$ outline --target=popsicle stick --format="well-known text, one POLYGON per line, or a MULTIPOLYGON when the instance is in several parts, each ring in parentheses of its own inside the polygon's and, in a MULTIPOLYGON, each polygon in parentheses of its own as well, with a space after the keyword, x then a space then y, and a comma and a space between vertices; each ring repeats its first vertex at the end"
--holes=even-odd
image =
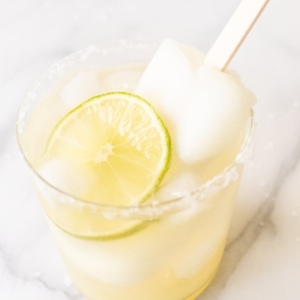
POLYGON ((243 0, 240 4, 227 24, 214 44, 206 56, 203 63, 212 66, 222 71, 226 69, 226 68, 257 20, 266 6, 270 0, 243 0))

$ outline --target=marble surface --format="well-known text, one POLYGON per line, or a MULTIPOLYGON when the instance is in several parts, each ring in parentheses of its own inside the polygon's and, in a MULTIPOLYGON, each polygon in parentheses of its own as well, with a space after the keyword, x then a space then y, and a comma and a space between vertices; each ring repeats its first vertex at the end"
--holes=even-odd
MULTIPOLYGON (((97 42, 126 38, 144 37, 154 39, 169 37, 195 46, 207 51, 238 4, 239 0, 176 0, 139 0, 16 0, 8 1, 0 0, 0 141, 0 300, 70 300, 81 299, 68 278, 47 227, 41 209, 31 186, 28 171, 20 156, 15 137, 15 123, 18 107, 23 96, 33 82, 55 61, 74 51, 97 42)), ((271 0, 269 5, 231 64, 241 75, 244 82, 258 96, 255 111, 256 125, 253 143, 255 151, 252 158, 247 164, 238 198, 225 256, 215 280, 199 300, 263 300, 300 299, 299 275, 300 271, 300 75, 300 2, 296 0, 271 0)))

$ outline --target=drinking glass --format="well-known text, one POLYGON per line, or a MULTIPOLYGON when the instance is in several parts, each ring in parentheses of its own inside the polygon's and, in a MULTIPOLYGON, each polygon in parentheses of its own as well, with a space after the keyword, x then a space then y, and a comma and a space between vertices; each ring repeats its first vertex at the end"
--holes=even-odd
MULTIPOLYGON (((68 111, 56 101, 42 105, 44 99, 55 90, 59 82, 74 72, 87 69, 104 69, 121 65, 143 64, 150 60, 160 43, 151 41, 127 40, 94 45, 79 51, 56 63, 37 81, 26 95, 20 109, 17 125, 17 132, 20 148, 32 176, 33 183, 55 241, 61 254, 68 273, 74 283, 86 299, 95 300, 142 300, 191 300, 196 298, 208 285, 214 277, 223 254, 238 188, 250 138, 252 117, 240 147, 231 160, 226 163, 212 160, 212 164, 217 172, 211 172, 202 184, 182 195, 175 196, 162 201, 155 200, 155 196, 148 201, 141 204, 123 207, 85 201, 70 193, 65 192, 45 179, 39 172, 35 162, 42 156, 50 134, 56 124, 68 111)), ((121 87, 126 89, 126 82, 120 82, 121 87)), ((116 81, 125 79, 116 77, 116 81)))

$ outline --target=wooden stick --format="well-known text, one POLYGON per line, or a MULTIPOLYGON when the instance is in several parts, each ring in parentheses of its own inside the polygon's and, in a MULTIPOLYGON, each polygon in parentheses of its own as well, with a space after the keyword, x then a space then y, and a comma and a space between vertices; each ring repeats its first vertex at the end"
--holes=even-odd
POLYGON ((248 34, 259 17, 266 6, 270 0, 243 0, 240 4, 227 24, 214 44, 206 56, 203 63, 212 66, 222 71, 224 71, 239 48, 248 34))

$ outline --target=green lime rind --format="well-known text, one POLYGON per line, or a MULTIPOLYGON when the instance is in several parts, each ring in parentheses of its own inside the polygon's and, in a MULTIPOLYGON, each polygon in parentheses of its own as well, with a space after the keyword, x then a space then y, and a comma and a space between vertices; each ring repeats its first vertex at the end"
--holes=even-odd
POLYGON ((58 229, 62 230, 63 232, 76 238, 92 241, 111 241, 131 236, 145 229, 152 224, 157 223, 160 219, 156 219, 141 221, 135 225, 126 230, 124 230, 119 232, 111 233, 103 235, 96 235, 98 234, 92 235, 80 234, 72 232, 69 230, 64 228, 55 221, 46 213, 47 216, 50 222, 55 225, 58 229))

